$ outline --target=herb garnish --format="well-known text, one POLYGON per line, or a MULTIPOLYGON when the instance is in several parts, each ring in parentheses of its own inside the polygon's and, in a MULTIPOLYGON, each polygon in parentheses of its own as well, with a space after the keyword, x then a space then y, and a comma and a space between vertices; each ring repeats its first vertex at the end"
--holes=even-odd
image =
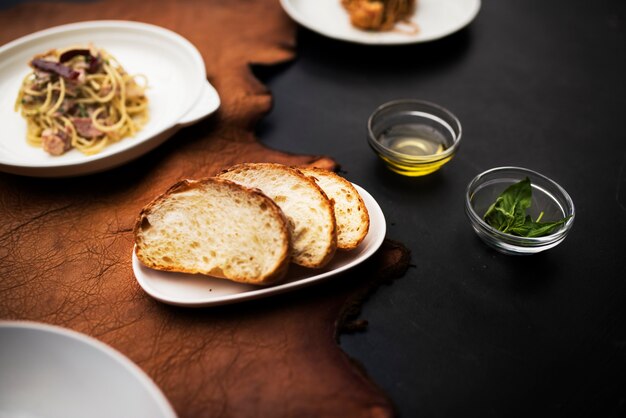
POLYGON ((539 222, 543 216, 543 211, 534 222, 530 215, 526 215, 526 210, 531 206, 532 198, 532 189, 530 180, 527 176, 525 179, 508 187, 487 210, 483 217, 486 223, 502 232, 518 236, 527 237, 539 237, 547 235, 551 233, 568 220, 571 216, 552 222, 539 222))
POLYGON ((85 107, 83 103, 78 103, 78 112, 80 117, 85 117, 89 116, 85 107))

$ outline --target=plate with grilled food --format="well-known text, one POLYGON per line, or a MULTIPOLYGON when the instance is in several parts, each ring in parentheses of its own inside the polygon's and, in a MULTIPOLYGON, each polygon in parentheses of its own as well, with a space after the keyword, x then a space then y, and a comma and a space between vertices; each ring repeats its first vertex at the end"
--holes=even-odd
POLYGON ((130 21, 103 20, 80 22, 50 28, 24 36, 0 47, 0 122, 3 132, 0 148, 0 171, 36 177, 62 177, 82 175, 106 170, 128 162, 158 146, 181 128, 199 121, 216 111, 220 104, 220 97, 214 87, 207 81, 204 60, 193 44, 175 32, 153 25, 130 21))
POLYGON ((322 35, 339 40, 362 44, 383 45, 409 44, 432 41, 449 35, 463 28, 473 21, 480 9, 481 0, 280 0, 281 4, 288 15, 294 20, 303 26, 322 35))
POLYGON ((132 256, 132 267, 138 283, 148 295, 164 303, 181 306, 202 307, 235 303, 269 296, 293 290, 331 278, 363 262, 376 252, 385 238, 386 226, 384 215, 376 201, 366 190, 332 173, 317 169, 299 170, 271 163, 255 163, 236 166, 215 177, 197 180, 184 180, 177 183, 142 209, 135 226, 135 245, 132 256))

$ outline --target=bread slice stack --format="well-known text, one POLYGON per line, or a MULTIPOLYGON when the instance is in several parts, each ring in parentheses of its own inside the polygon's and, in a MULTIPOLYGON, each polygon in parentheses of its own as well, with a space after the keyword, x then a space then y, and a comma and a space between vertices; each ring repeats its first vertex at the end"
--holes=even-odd
POLYGON ((262 285, 274 284, 283 278, 290 262, 309 268, 321 268, 330 261, 337 250, 355 249, 365 237, 369 227, 369 217, 361 196, 351 183, 334 173, 319 169, 301 169, 273 163, 246 163, 229 168, 215 177, 195 181, 187 180, 178 183, 145 207, 140 214, 135 227, 135 252, 139 260, 148 267, 160 270, 196 273, 247 283, 262 285))

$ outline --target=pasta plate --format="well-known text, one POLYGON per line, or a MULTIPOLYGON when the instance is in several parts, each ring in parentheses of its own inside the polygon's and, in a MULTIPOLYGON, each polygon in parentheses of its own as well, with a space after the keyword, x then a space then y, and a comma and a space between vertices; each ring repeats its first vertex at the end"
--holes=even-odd
POLYGON ((4 128, 0 145, 0 171, 38 177, 62 177, 88 174, 112 168, 130 161, 158 146, 181 128, 199 121, 216 111, 220 105, 219 94, 207 80, 204 62, 199 52, 188 40, 169 30, 156 26, 139 22, 102 20, 74 23, 55 27, 31 34, 13 41, 0 47, 0 124, 4 128), (149 83, 146 92, 149 102, 150 119, 147 124, 133 136, 109 145, 95 155, 86 155, 74 149, 60 156, 51 156, 40 148, 29 145, 26 141, 26 122, 19 113, 14 111, 14 103, 23 79, 30 70, 28 64, 34 56, 52 49, 91 44, 110 52, 121 64, 129 74, 143 74, 149 83))

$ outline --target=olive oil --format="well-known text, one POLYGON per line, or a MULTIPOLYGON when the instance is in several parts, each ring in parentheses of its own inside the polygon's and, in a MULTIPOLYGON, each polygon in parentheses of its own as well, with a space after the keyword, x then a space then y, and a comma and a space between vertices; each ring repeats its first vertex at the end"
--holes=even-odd
POLYGON ((423 124, 398 124, 385 130, 378 136, 378 142, 388 149, 400 155, 400 157, 393 160, 388 156, 380 155, 382 159, 386 161, 391 170, 406 176, 421 176, 434 172, 451 159, 452 155, 442 155, 448 148, 446 137, 442 133, 430 126, 423 124), (415 165, 416 158, 421 162, 415 165))
POLYGON ((389 142, 389 148, 396 152, 407 155, 416 156, 423 156, 434 155, 443 152, 445 149, 442 144, 438 143, 427 138, 409 137, 400 137, 389 142))
POLYGON ((434 156, 445 151, 446 147, 445 142, 445 137, 438 132, 427 125, 413 124, 403 124, 394 126, 382 132, 379 138, 379 142, 384 146, 391 150, 409 157, 413 157, 434 156))

